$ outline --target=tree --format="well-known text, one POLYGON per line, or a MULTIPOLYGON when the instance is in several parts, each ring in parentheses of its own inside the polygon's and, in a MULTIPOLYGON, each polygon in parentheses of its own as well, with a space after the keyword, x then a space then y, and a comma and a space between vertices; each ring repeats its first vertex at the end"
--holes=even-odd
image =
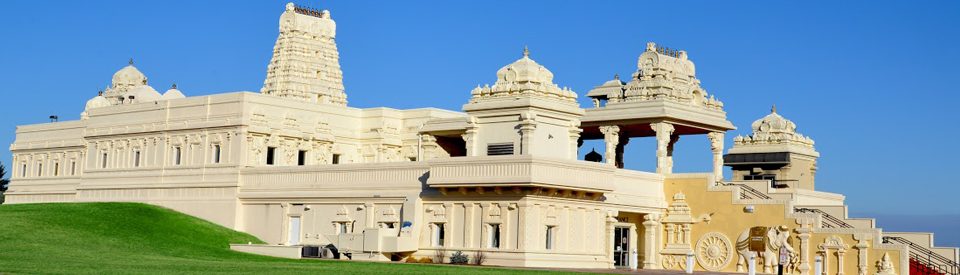
POLYGON ((9 180, 6 177, 6 172, 5 167, 1 162, 0 164, 0 192, 3 192, 7 190, 9 184, 9 180))

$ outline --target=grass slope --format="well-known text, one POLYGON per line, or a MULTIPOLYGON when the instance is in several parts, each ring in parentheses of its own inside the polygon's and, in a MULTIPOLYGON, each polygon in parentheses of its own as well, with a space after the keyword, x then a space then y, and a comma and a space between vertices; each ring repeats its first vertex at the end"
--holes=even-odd
POLYGON ((42 204, 0 205, 0 274, 425 274, 534 274, 547 272, 519 270, 409 264, 394 264, 342 261, 295 260, 268 257, 229 251, 229 243, 263 242, 253 236, 170 210, 150 205, 131 203, 57 203, 42 204))

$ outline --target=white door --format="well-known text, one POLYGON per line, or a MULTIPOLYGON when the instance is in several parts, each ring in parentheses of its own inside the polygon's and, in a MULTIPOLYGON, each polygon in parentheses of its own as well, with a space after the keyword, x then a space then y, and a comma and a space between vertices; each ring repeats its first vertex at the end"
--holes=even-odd
POLYGON ((289 232, 289 245, 298 245, 300 241, 300 217, 291 217, 290 219, 289 232))

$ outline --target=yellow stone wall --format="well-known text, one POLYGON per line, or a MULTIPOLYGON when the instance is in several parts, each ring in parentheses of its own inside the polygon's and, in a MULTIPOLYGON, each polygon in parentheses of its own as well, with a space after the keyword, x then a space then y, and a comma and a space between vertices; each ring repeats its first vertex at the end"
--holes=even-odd
MULTIPOLYGON (((730 262, 721 271, 736 272, 738 257, 736 250, 736 241, 740 234, 754 226, 787 226, 791 231, 789 243, 800 254, 801 242, 795 229, 799 227, 795 219, 786 217, 786 203, 766 204, 733 204, 731 191, 708 191, 707 178, 667 178, 665 182, 665 193, 668 203, 674 203, 673 195, 682 192, 685 196, 685 200, 691 209, 691 216, 697 218, 704 214, 712 214, 710 222, 699 222, 692 226, 690 242, 692 248, 702 236, 711 232, 717 232, 727 237, 734 247, 734 255, 730 262), (748 213, 744 210, 747 205, 754 205, 754 213, 748 213)), ((844 244, 849 246, 845 253, 843 270, 846 275, 858 274, 859 252, 855 247, 854 233, 813 233, 809 240, 810 275, 813 273, 813 260, 819 250, 818 245, 830 236, 835 235, 842 238, 844 244)), ((901 269, 900 250, 874 248, 875 241, 868 241, 870 248, 868 249, 867 274, 877 274, 877 263, 885 252, 889 253, 898 274, 908 274, 908 270, 901 269)), ((831 250, 831 255, 828 261, 828 275, 838 274, 836 250, 831 250)), ((873 229, 855 229, 865 233, 873 229)), ((696 270, 704 270, 702 266, 695 264, 696 270)), ((763 272, 762 267, 758 265, 758 272, 763 272)))

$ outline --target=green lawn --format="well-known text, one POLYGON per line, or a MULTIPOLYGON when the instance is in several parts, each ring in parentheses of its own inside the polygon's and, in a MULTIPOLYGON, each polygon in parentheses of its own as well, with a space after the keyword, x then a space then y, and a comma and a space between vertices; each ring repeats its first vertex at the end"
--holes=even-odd
POLYGON ((44 204, 0 205, 0 274, 397 274, 520 274, 555 273, 549 272, 437 265, 377 263, 344 261, 294 260, 253 255, 230 251, 228 243, 263 243, 253 236, 239 232, 190 216, 151 205, 131 203, 59 203, 44 204))

